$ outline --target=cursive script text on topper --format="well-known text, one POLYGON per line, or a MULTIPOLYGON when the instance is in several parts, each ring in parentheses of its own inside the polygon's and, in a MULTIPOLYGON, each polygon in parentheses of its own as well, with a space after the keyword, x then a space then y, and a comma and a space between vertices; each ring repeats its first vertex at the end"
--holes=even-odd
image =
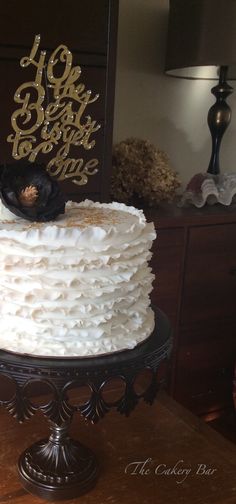
POLYGON ((21 67, 33 66, 36 71, 34 81, 26 82, 19 86, 14 95, 14 100, 20 107, 12 113, 11 122, 14 132, 8 136, 7 141, 13 144, 12 149, 12 154, 15 160, 26 158, 31 162, 35 161, 39 153, 46 155, 52 152, 53 156, 47 164, 47 169, 50 174, 59 180, 70 180, 77 185, 85 185, 88 181, 88 177, 97 173, 98 159, 92 158, 86 162, 83 158, 69 156, 72 148, 82 147, 86 150, 92 149, 96 142, 93 136, 101 127, 90 115, 85 114, 88 106, 99 98, 98 94, 93 96, 91 91, 85 89, 85 85, 79 81, 81 74, 80 66, 72 66, 72 54, 65 45, 59 45, 53 52, 46 62, 46 51, 39 51, 40 35, 37 35, 29 56, 23 57, 20 62, 21 67))

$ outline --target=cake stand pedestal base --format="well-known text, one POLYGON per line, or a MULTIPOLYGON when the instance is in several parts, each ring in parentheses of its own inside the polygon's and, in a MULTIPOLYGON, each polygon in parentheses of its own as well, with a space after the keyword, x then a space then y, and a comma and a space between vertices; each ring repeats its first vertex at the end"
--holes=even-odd
POLYGON ((96 423, 106 415, 114 407, 118 412, 127 416, 134 410, 140 400, 152 404, 163 381, 161 365, 165 368, 172 346, 170 322, 161 311, 154 307, 156 319, 156 328, 147 340, 133 349, 95 357, 52 358, 23 355, 0 350, 0 405, 6 408, 10 414, 20 422, 26 421, 39 411, 50 421, 51 434, 49 439, 39 441, 24 451, 19 460, 18 469, 21 482, 24 488, 31 493, 48 500, 58 500, 74 498, 89 491, 95 485, 98 473, 96 459, 93 453, 86 447, 69 437, 68 430, 74 413, 79 412, 84 419, 96 423), (118 381, 120 388, 119 395, 111 398, 108 391, 117 386, 118 381), (85 387, 88 395, 81 397, 80 392, 85 387))
POLYGON ((28 448, 21 455, 18 464, 19 477, 23 487, 29 492, 47 500, 59 500, 77 497, 87 492, 94 487, 97 479, 98 472, 96 459, 94 453, 77 441, 71 439, 68 434, 69 423, 67 423, 60 427, 54 424, 51 425, 51 434, 49 438, 39 441, 28 448))

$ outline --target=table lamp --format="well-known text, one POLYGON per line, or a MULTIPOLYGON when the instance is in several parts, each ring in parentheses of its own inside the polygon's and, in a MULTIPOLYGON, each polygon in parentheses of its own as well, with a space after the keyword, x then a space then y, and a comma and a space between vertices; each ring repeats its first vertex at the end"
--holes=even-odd
MULTIPOLYGON (((231 110, 226 101, 227 97, 233 92, 233 88, 227 83, 227 79, 236 80, 236 0, 170 0, 167 46, 165 71, 168 75, 188 79, 217 79, 218 83, 210 90, 217 100, 208 112, 208 123, 212 139, 212 152, 207 172, 204 178, 211 182, 212 190, 216 191, 218 179, 225 184, 229 177, 213 178, 220 174, 219 156, 222 137, 231 120, 231 110)), ((236 175, 230 178, 230 186, 235 186, 235 193, 229 196, 227 187, 227 203, 221 202, 225 204, 230 204, 236 192, 236 175)), ((199 188, 200 179, 195 179, 196 192, 199 188)))

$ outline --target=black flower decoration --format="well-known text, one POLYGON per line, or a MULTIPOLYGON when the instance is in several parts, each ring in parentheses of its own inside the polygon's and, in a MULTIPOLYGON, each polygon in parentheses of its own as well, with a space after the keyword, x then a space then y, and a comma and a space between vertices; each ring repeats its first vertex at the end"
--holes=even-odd
POLYGON ((25 163, 18 162, 0 167, 0 196, 3 203, 12 213, 25 219, 42 222, 53 220, 60 214, 64 213, 65 209, 65 198, 59 186, 58 182, 50 177, 43 166, 31 163, 25 163))

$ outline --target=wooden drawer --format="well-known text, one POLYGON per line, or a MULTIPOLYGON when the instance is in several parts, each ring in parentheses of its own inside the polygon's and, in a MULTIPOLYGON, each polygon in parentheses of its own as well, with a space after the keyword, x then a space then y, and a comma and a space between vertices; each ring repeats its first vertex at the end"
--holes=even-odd
POLYGON ((157 230, 157 238, 153 246, 153 255, 151 263, 152 268, 155 275, 155 279, 153 285, 153 290, 151 298, 153 303, 166 313, 172 324, 175 324, 177 312, 182 268, 182 260, 184 244, 184 230, 181 228, 177 229, 157 230))
POLYGON ((232 383, 236 352, 236 325, 229 327, 225 327, 225 333, 222 334, 221 330, 214 327, 206 331, 186 333, 180 337, 180 343, 177 358, 177 366, 174 396, 177 400, 193 411, 197 414, 202 414, 222 409, 232 403, 232 383))
POLYGON ((219 225, 190 228, 184 282, 181 318, 181 323, 185 325, 198 322, 217 319, 235 317, 236 283, 236 224, 219 225))

